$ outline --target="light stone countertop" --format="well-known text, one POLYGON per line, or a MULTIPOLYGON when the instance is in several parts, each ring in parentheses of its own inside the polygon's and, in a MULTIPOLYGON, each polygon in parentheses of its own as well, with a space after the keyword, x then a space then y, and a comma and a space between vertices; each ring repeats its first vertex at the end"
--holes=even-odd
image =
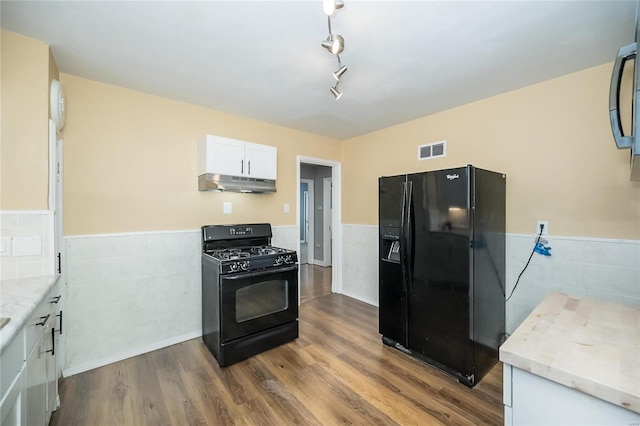
POLYGON ((513 366, 633 411, 640 413, 640 308, 632 306, 584 298, 576 298, 560 293, 550 293, 535 309, 500 348, 500 361, 513 366))
POLYGON ((58 275, 45 276, 7 280, 0 281, 0 317, 9 317, 10 321, 0 330, 0 354, 22 328, 33 311, 42 301, 48 292, 59 279, 58 275))

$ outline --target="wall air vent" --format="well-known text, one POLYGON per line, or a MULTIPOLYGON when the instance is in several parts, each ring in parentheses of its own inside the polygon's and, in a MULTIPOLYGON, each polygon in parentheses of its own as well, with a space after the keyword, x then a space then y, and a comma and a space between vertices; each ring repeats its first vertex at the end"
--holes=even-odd
POLYGON ((418 160, 423 160, 441 157, 446 157, 446 140, 436 142, 432 143, 418 146, 418 160))

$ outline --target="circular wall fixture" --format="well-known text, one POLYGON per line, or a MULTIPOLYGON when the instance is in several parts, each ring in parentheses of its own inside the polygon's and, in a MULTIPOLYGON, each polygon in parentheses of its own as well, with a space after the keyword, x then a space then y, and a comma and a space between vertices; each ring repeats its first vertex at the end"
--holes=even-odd
POLYGON ((60 130, 64 127, 65 123, 65 101, 63 89, 59 81, 54 79, 53 79, 51 83, 50 94, 50 102, 51 118, 54 122, 58 130, 60 130))

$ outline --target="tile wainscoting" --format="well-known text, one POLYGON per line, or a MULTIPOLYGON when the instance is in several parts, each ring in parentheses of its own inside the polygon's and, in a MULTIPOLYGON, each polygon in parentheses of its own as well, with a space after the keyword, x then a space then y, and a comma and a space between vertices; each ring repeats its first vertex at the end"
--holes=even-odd
POLYGON ((0 279, 2 280, 50 275, 54 273, 53 220, 53 212, 48 210, 20 211, 5 210, 0 212, 0 238, 2 246, 2 257, 0 257, 0 279), (16 256, 16 238, 29 237, 35 238, 39 246, 39 254, 22 256, 16 256))
MULTIPOLYGON (((67 343, 65 375, 70 375, 196 337, 201 336, 201 307, 200 230, 187 231, 65 237, 67 277, 67 343)), ((535 254, 507 307, 507 332, 513 331, 549 291, 555 291, 630 304, 640 305, 640 241, 553 237, 548 238, 553 256, 547 257, 535 254)), ((343 265, 341 293, 373 305, 378 306, 378 228, 370 225, 343 224, 343 265)), ((533 235, 507 234, 507 295, 512 288, 533 247, 533 235)), ((297 249, 297 228, 293 226, 273 227, 273 245, 297 249)))
POLYGON ((67 336, 65 376, 74 374, 196 337, 201 335, 201 239, 199 231, 143 233, 65 237, 67 298, 66 305, 67 336))
MULTIPOLYGON (((201 230, 76 236, 65 237, 66 254, 67 312, 67 338, 65 376, 71 375, 197 337, 201 336, 201 230)), ((273 226, 272 244, 292 249, 298 248, 296 226, 273 226)))
MULTIPOLYGON (((548 246, 552 247, 550 257, 535 254, 507 305, 506 316, 507 332, 512 332, 541 301, 550 291, 559 291, 572 295, 640 306, 640 241, 550 236, 548 246)), ((343 294, 378 306, 378 227, 368 225, 343 224, 343 243, 344 263, 343 294)), ((507 295, 511 291, 533 248, 534 235, 506 234, 506 267, 507 295)))
POLYGON ((298 250, 298 241, 299 235, 297 231, 297 226, 272 226, 272 245, 293 250, 298 250))
POLYGON ((346 295, 378 307, 378 227, 369 225, 342 224, 343 238, 343 264, 342 293, 346 295))

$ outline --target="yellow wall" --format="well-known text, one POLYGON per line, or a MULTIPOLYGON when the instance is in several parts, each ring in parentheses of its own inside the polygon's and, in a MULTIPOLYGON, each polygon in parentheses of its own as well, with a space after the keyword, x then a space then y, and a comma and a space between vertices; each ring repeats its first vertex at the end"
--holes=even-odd
POLYGON ((342 142, 343 186, 343 223, 377 224, 377 180, 378 176, 449 168, 469 164, 507 174, 507 231, 515 233, 534 233, 537 220, 548 220, 550 233, 556 235, 640 239, 640 183, 629 182, 629 150, 616 150, 608 117, 608 95, 612 64, 606 64, 419 119, 342 142), (417 145, 447 139, 447 158, 417 161, 417 145))
POLYGON ((50 57, 48 45, 36 40, 31 39, 3 30, 1 34, 1 48, 2 64, 1 87, 0 176, 0 209, 13 210, 47 209, 48 194, 48 112, 49 72, 57 72, 53 63, 50 71, 50 57))
POLYGON ((67 118, 64 130, 64 227, 66 235, 91 234, 160 230, 196 229, 205 224, 230 223, 269 222, 273 225, 291 225, 296 223, 296 156, 301 155, 332 160, 340 160, 340 145, 338 141, 135 91, 88 80, 62 73, 60 77, 67 100, 67 118), (273 194, 248 194, 201 192, 197 188, 197 140, 207 133, 278 147, 277 193, 273 194), (232 202, 233 214, 222 215, 223 202, 232 202), (285 202, 292 206, 289 214, 282 213, 285 202))
POLYGON ((1 32, 1 58, 0 209, 46 209, 48 184, 48 98, 50 78, 61 78, 67 98, 67 122, 63 134, 65 142, 65 231, 66 235, 153 230, 194 229, 203 224, 258 221, 268 221, 278 226, 295 224, 295 155, 301 155, 343 161, 343 223, 377 224, 377 180, 378 176, 455 167, 468 164, 507 173, 507 231, 519 233, 534 233, 536 220, 548 220, 551 235, 640 239, 640 183, 629 182, 628 151, 615 149, 608 120, 608 92, 611 64, 606 64, 345 141, 338 141, 129 90, 58 73, 47 44, 5 31, 1 32), (205 132, 278 147, 278 193, 268 195, 223 194, 197 192, 196 165, 196 142, 205 132), (448 141, 446 158, 427 161, 417 161, 417 145, 443 139, 448 141), (233 202, 233 215, 221 215, 223 201, 233 202), (291 204, 291 213, 283 214, 283 203, 291 204))

